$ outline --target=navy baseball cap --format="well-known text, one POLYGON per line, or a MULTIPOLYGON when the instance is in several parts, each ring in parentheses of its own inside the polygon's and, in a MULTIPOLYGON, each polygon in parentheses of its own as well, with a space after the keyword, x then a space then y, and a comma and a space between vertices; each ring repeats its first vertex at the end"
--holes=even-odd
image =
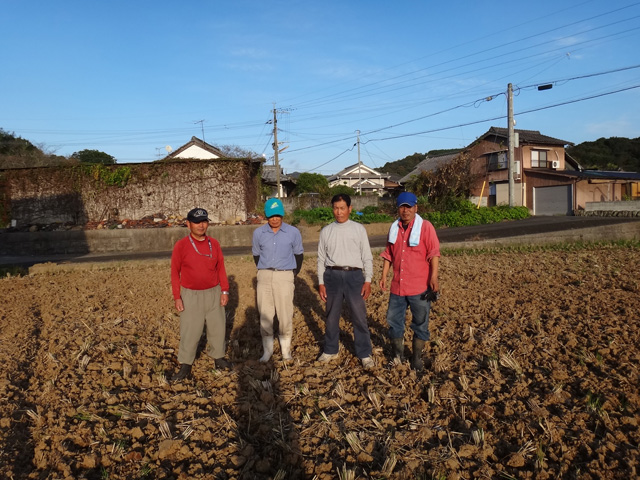
POLYGON ((416 205, 417 203, 417 199, 416 195, 410 192, 403 192, 398 196, 397 201, 397 206, 399 207, 403 205, 408 205, 406 206, 412 207, 416 205))
POLYGON ((193 223, 200 223, 205 221, 209 222, 208 213, 205 209, 201 208, 195 208, 188 212, 187 220, 193 223))

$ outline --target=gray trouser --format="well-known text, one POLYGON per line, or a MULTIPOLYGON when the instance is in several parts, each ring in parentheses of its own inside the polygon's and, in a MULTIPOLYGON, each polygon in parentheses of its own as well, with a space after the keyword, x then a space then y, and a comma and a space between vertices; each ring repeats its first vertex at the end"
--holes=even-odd
POLYGON ((192 364, 195 358, 199 341, 206 324, 207 348, 208 355, 215 359, 224 357, 225 351, 225 308, 220 305, 221 289, 219 285, 210 289, 204 290, 190 290, 181 286, 181 296, 184 306, 184 310, 180 315, 180 341, 178 359, 179 364, 192 364))

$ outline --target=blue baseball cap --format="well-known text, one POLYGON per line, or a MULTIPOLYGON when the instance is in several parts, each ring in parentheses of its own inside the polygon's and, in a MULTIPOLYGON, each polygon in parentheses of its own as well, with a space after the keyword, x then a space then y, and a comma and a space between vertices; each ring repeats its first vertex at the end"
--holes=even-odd
POLYGON ((282 203, 279 199, 275 198, 271 198, 266 201, 264 209, 266 218, 269 218, 273 216, 279 216, 284 217, 284 207, 282 203))
POLYGON ((399 207, 403 205, 408 205, 406 206, 412 207, 416 205, 417 203, 417 199, 416 195, 410 192, 403 192, 398 196, 397 201, 397 206, 399 207))

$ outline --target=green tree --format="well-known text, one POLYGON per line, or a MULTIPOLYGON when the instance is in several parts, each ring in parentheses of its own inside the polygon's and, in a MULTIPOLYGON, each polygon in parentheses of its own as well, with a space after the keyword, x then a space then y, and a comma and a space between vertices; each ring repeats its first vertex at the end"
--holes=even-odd
POLYGON ((346 185, 341 185, 339 184, 334 186, 329 189, 329 195, 332 196, 339 194, 346 194, 350 196, 355 196, 356 192, 353 188, 346 185))
POLYGON ((618 137, 613 137, 609 138, 601 138, 595 141, 590 142, 586 142, 567 148, 566 151, 570 156, 574 158, 586 169, 609 170, 617 170, 619 169, 636 172, 640 171, 640 137, 633 139, 618 137))
POLYGON ((383 167, 375 169, 382 173, 388 173, 397 175, 402 177, 410 173, 414 170, 416 166, 428 156, 436 156, 459 152, 461 149, 440 149, 436 150, 431 150, 425 154, 421 153, 415 153, 404 158, 393 162, 387 162, 383 167))
POLYGON ((324 196, 328 195, 329 191, 329 186, 327 178, 320 174, 316 173, 301 173, 297 181, 295 192, 298 195, 305 193, 318 193, 324 196))
POLYGON ((376 169, 378 172, 393 174, 397 175, 401 177, 410 173, 419 163, 425 159, 426 154, 416 152, 414 154, 407 156, 402 159, 391 162, 388 162, 380 168, 376 169))
POLYGON ((78 161, 81 163, 88 163, 95 164, 112 165, 117 162, 115 158, 107 153, 96 150, 85 149, 78 152, 73 153, 70 158, 78 161))

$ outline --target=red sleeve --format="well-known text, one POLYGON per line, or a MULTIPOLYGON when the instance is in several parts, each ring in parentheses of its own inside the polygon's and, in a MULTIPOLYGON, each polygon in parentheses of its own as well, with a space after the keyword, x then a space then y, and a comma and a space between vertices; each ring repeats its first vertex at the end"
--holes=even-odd
MULTIPOLYGON (((380 255, 382 258, 392 263, 392 254, 391 250, 393 246, 393 244, 392 244, 387 240, 386 247, 385 249, 380 255)), ((387 239, 389 238, 389 230, 387 233, 387 239)))
POLYGON ((178 240, 174 246, 171 259, 171 278, 172 294, 175 301, 181 297, 180 292, 180 274, 182 263, 182 258, 183 242, 178 240))
POLYGON ((215 239, 211 237, 213 247, 216 251, 216 256, 218 260, 216 268, 219 282, 222 291, 229 291, 229 284, 224 263, 224 260, 221 248, 219 242, 215 239))
POLYGON ((428 261, 434 257, 440 257, 439 242, 435 229, 431 223, 427 221, 423 221, 423 235, 424 233, 427 240, 426 246, 427 248, 427 252, 426 260, 428 261))
POLYGON ((382 258, 392 263, 392 252, 391 250, 393 246, 394 245, 388 242, 385 249, 380 255, 382 258))

